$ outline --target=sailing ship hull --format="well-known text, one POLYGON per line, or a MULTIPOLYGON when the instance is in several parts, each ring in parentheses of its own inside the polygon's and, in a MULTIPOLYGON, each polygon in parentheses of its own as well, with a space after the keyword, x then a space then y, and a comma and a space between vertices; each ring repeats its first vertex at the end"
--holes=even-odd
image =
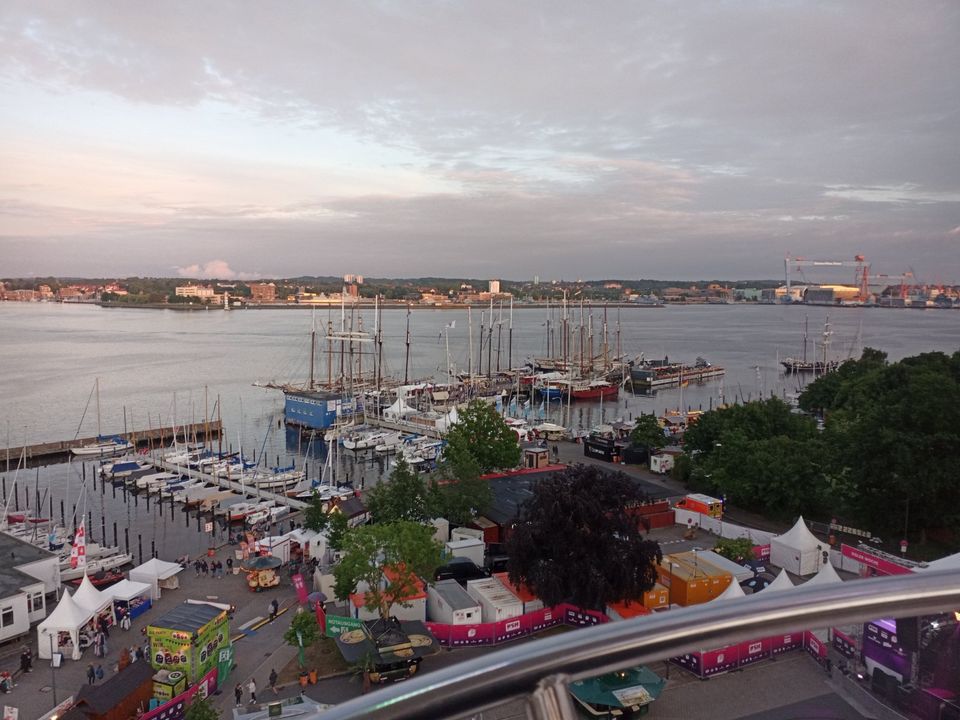
POLYGON ((634 386, 642 388, 649 388, 668 387, 674 385, 678 385, 682 382, 701 382, 712 378, 724 376, 725 372, 723 368, 712 366, 701 367, 695 366, 672 366, 668 367, 648 368, 635 368, 631 370, 631 382, 634 386))
POLYGON ((797 373, 810 373, 821 374, 834 371, 839 367, 839 363, 834 361, 829 361, 825 363, 820 361, 815 362, 799 360, 787 359, 780 362, 786 374, 797 373))
POLYGON ((577 400, 591 400, 616 398, 620 389, 615 385, 602 385, 600 386, 593 386, 585 388, 572 388, 571 393, 572 399, 577 400))

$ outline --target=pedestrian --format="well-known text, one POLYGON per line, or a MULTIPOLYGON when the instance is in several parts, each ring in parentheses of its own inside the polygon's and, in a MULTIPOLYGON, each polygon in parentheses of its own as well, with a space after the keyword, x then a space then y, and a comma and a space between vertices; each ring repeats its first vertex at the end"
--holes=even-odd
POLYGON ((256 696, 256 691, 257 689, 255 681, 252 677, 248 684, 247 689, 250 697, 249 703, 254 705, 257 703, 256 696))
POLYGON ((141 660, 144 658, 143 649, 140 647, 136 647, 135 650, 134 654, 135 660, 141 660))
POLYGON ((235 698, 235 706, 240 707, 242 703, 242 697, 243 691, 242 687, 240 683, 237 683, 234 690, 235 698))
POLYGON ((200 576, 200 561, 201 560, 197 559, 194 561, 195 577, 199 578, 200 576))
POLYGON ((278 602, 275 597, 271 602, 269 607, 270 619, 271 623, 278 615, 279 606, 278 602))
POLYGON ((233 566, 233 559, 231 558, 227 558, 226 563, 227 572, 228 574, 232 574, 233 566))
POLYGON ((143 656, 146 660, 150 658, 150 648, 149 639, 143 646, 143 656))
POLYGON ((28 650, 25 646, 22 649, 20 656, 20 668, 22 675, 30 671, 30 660, 28 650))
POLYGON ((95 672, 95 676, 97 680, 102 680, 104 677, 104 672, 101 664, 98 663, 95 672))
POLYGON ((201 574, 203 577, 207 577, 208 573, 208 565, 206 560, 201 560, 201 565, 200 563, 201 570, 201 574))
POLYGON ((269 677, 269 684, 270 688, 275 696, 279 694, 276 686, 278 680, 278 676, 275 669, 271 669, 269 677))
POLYGON ((94 684, 96 680, 96 676, 95 669, 93 664, 89 664, 87 670, 87 676, 88 684, 94 684))
POLYGON ((131 627, 131 622, 129 613, 125 613, 121 619, 120 624, 121 629, 125 631, 129 631, 131 627))

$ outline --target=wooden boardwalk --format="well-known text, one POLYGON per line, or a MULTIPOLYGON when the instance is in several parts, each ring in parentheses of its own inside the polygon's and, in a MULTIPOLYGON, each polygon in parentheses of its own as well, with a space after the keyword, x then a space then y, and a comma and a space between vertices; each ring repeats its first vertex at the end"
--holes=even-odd
MULTIPOLYGON (((158 428, 127 433, 113 433, 108 436, 118 435, 127 439, 139 449, 172 444, 175 439, 180 442, 194 441, 192 439, 204 440, 208 431, 211 438, 219 437, 222 429, 220 421, 213 420, 205 423, 197 423, 183 426, 158 428)), ((8 448, 0 450, 0 469, 8 471, 15 469, 22 455, 26 450, 26 460, 29 467, 63 460, 70 455, 70 449, 98 441, 96 437, 89 437, 62 441, 51 442, 8 448)), ((82 460, 100 460, 98 456, 83 456, 82 460)))

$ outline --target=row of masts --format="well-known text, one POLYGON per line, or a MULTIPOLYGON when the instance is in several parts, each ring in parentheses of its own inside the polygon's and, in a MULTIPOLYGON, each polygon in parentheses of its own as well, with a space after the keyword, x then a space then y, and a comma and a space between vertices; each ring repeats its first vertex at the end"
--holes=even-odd
POLYGON ((569 304, 565 293, 558 322, 553 321, 550 304, 548 300, 545 328, 546 357, 541 360, 553 363, 559 371, 570 372, 576 368, 582 378, 598 373, 608 373, 615 369, 616 364, 622 362, 620 313, 618 308, 615 329, 615 342, 611 348, 607 307, 603 307, 603 314, 598 333, 596 332, 592 307, 587 313, 582 296, 579 305, 579 324, 574 326, 575 307, 569 304), (559 329, 559 349, 555 334, 559 329), (595 345, 598 336, 599 343, 595 345))

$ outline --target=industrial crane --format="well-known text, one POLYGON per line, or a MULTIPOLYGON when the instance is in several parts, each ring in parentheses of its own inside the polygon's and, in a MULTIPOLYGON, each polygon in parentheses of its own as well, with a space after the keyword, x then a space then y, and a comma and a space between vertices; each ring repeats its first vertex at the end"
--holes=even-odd
POLYGON ((869 294, 868 283, 870 266, 863 255, 856 255, 852 261, 830 260, 811 260, 801 257, 791 258, 788 253, 784 260, 785 270, 786 290, 789 297, 791 286, 791 266, 798 271, 803 267, 855 267, 855 283, 859 289, 859 300, 866 300, 869 294))

